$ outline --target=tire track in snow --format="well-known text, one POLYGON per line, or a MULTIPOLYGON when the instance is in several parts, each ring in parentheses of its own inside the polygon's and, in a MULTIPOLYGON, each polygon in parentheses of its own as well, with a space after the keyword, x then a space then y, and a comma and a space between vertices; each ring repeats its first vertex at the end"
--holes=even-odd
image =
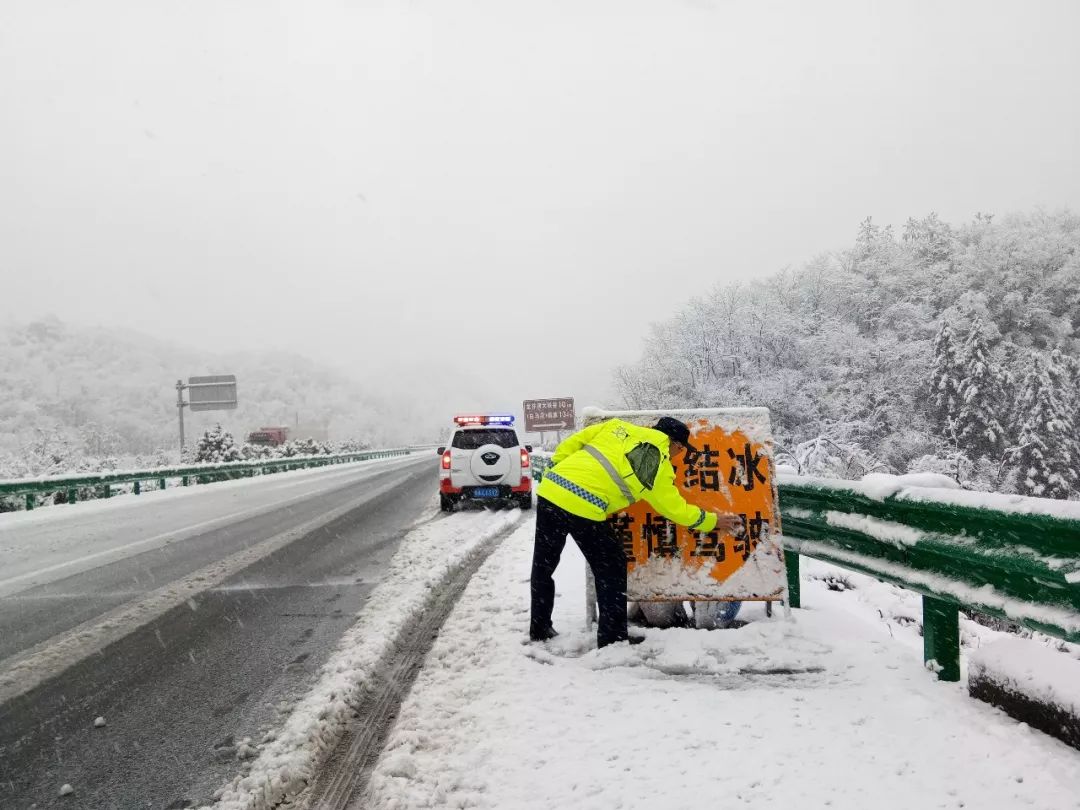
POLYGON ((473 555, 449 573, 446 579, 433 594, 417 622, 407 627, 373 673, 369 688, 356 710, 356 717, 321 770, 305 806, 311 810, 346 810, 360 806, 353 803, 354 798, 361 796, 395 721, 403 701, 407 696, 425 659, 447 618, 473 576, 488 558, 495 547, 519 527, 515 524, 478 547, 473 555))

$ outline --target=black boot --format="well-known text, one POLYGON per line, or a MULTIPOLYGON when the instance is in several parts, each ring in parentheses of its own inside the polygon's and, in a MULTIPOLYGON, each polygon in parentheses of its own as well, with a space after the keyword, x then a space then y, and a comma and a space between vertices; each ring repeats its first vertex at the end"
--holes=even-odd
POLYGON ((535 642, 546 641, 558 636, 558 633, 550 626, 542 631, 534 631, 530 630, 530 640, 535 642))

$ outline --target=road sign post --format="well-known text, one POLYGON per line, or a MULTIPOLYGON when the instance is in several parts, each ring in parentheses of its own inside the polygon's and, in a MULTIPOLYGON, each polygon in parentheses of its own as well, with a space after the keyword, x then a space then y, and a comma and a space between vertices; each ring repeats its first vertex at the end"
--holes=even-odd
POLYGON ((187 404, 183 398, 183 392, 185 385, 182 380, 177 380, 176 386, 177 394, 177 402, 179 425, 180 452, 183 453, 185 442, 184 419, 184 408, 187 404))
POLYGON ((185 448, 184 407, 190 408, 192 412, 231 409, 237 408, 237 384, 235 375, 190 376, 186 385, 181 379, 176 382, 180 446, 181 454, 185 448), (183 393, 185 389, 189 391, 188 402, 184 401, 183 393))

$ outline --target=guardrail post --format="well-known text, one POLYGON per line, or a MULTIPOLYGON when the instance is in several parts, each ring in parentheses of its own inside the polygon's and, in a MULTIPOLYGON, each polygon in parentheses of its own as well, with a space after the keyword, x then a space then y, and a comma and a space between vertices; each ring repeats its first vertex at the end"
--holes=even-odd
POLYGON ((36 499, 34 493, 25 493, 25 507, 27 511, 33 510, 35 506, 35 501, 36 499))
POLYGON ((137 495, 141 494, 141 482, 135 481, 133 484, 133 495, 137 495))
POLYGON ((166 479, 164 478, 160 478, 158 484, 159 482, 159 489, 163 491, 166 489, 166 479))
POLYGON ((109 484, 103 484, 102 487, 102 493, 101 497, 107 499, 112 496, 111 487, 109 484))
POLYGON ((924 662, 935 662, 939 680, 955 682, 960 680, 959 655, 960 646, 959 629, 959 610, 957 605, 923 595, 922 599, 923 613, 924 662))
POLYGON ((70 488, 67 492, 67 503, 72 504, 77 503, 78 497, 78 488, 70 488))
POLYGON ((788 598, 788 607, 793 608, 801 608, 800 571, 800 555, 794 551, 784 550, 784 558, 787 576, 788 598))
POLYGON ((186 486, 184 487, 190 486, 190 476, 182 476, 182 486, 186 486))

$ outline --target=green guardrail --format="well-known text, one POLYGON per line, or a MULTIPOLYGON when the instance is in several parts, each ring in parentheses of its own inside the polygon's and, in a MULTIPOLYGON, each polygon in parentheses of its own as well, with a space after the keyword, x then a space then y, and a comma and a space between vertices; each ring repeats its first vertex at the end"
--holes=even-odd
POLYGON ((805 555, 904 587, 922 595, 924 658, 942 680, 959 681, 959 609, 964 608, 992 615, 1067 641, 1080 642, 1080 503, 917 487, 898 488, 887 495, 859 483, 790 478, 781 480, 778 486, 791 607, 799 607, 799 556, 805 555))
POLYGON ((390 449, 341 454, 305 456, 212 464, 205 464, 109 473, 82 474, 11 480, 0 480, 0 499, 7 497, 23 497, 26 510, 34 509, 39 496, 64 493, 66 503, 97 498, 110 498, 114 493, 113 488, 130 484, 134 495, 140 495, 146 483, 152 482, 155 489, 165 490, 170 479, 180 479, 182 486, 232 480, 294 470, 408 455, 413 451, 406 449, 390 449))
POLYGON ((530 456, 530 467, 531 475, 534 480, 539 482, 543 476, 543 472, 551 466, 551 459, 549 455, 534 453, 530 456))

